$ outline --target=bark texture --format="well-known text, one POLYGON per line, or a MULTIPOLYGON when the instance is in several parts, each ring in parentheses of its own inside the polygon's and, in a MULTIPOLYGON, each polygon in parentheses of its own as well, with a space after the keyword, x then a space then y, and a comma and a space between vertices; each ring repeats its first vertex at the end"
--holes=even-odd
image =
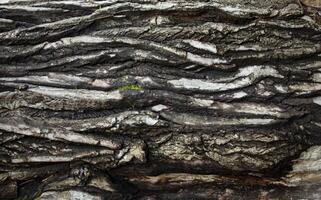
POLYGON ((62 1, 32 0, 0 0, 0 198, 15 199, 198 199, 321 199, 321 30, 319 10, 320 1, 270 0, 189 0, 162 1, 158 0, 95 0, 62 1))

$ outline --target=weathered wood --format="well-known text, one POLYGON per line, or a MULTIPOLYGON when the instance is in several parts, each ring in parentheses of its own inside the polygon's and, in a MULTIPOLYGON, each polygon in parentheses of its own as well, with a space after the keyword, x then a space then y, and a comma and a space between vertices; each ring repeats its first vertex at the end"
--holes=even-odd
POLYGON ((0 2, 0 197, 22 199, 267 199, 320 199, 321 157, 321 115, 321 34, 320 5, 317 1, 275 0, 268 1, 258 0, 199 0, 195 1, 181 0, 169 1, 147 0, 66 1, 22 0, 6 0, 0 2))

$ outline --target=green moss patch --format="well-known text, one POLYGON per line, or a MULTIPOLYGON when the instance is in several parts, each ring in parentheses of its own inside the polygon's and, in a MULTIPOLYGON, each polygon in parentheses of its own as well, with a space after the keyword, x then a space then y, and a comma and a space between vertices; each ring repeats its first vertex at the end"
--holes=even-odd
POLYGON ((119 90, 123 91, 134 90, 139 91, 137 90, 142 90, 143 89, 140 85, 134 84, 128 84, 130 85, 125 85, 118 88, 119 90))

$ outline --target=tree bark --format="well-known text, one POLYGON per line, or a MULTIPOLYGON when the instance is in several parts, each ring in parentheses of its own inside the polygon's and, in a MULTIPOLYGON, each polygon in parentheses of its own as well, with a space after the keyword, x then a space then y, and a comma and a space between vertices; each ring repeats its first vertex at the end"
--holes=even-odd
POLYGON ((11 199, 240 199, 321 199, 321 106, 321 31, 318 1, 273 0, 269 1, 257 0, 177 0, 173 1, 149 0, 95 0, 64 1, 26 0, 0 0, 0 198, 11 199))

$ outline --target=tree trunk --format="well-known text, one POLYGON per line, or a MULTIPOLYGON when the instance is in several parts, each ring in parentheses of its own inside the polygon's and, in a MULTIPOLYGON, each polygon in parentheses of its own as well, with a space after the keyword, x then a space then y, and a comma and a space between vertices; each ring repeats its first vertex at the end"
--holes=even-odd
POLYGON ((0 198, 11 199, 228 199, 321 199, 321 58, 321 24, 318 1, 268 0, 177 0, 173 1, 149 0, 81 0, 77 1, 15 0, 1 0, 0 8, 0 198))

